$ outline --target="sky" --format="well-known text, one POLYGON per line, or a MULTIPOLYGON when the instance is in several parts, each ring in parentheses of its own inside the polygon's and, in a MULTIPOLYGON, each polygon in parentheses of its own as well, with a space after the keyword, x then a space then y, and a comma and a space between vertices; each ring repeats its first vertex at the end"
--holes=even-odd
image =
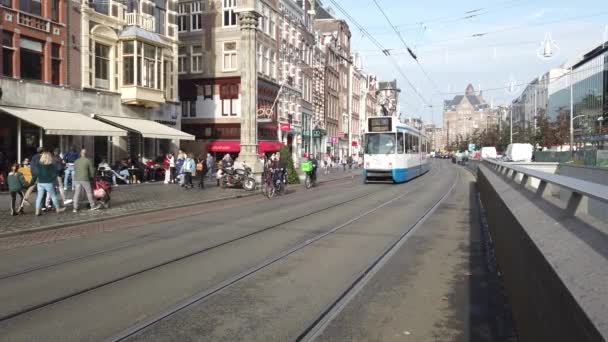
MULTIPOLYGON (((434 122, 441 127, 442 100, 451 99, 456 95, 462 94, 469 82, 478 90, 481 86, 485 100, 495 105, 507 104, 520 93, 507 92, 508 83, 525 84, 552 68, 560 66, 568 60, 598 46, 608 39, 608 2, 599 0, 576 1, 548 0, 460 0, 424 1, 402 0, 376 0, 418 59, 420 66, 407 52, 405 46, 373 0, 323 0, 324 6, 333 8, 337 17, 348 20, 352 36, 352 49, 360 54, 365 72, 377 75, 380 81, 396 79, 401 90, 400 101, 401 111, 405 117, 421 117, 427 122, 434 122), (548 33, 552 40, 554 56, 544 60, 538 56, 539 50, 548 33), (364 33, 332 3, 337 2, 368 34, 364 33), (379 47, 389 50, 392 57, 385 56, 379 47), (411 82, 410 86, 402 74, 411 82), (373 43, 374 38, 381 46, 373 43)), ((520 92, 526 85, 513 89, 520 92)))

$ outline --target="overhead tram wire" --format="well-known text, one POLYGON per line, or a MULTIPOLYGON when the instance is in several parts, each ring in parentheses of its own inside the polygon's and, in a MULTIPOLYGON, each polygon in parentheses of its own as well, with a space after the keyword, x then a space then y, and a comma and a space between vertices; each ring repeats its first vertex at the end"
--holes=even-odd
POLYGON ((386 56, 390 58, 398 72, 402 75, 406 82, 413 91, 425 104, 430 105, 430 104, 419 92, 413 84, 405 74, 395 59, 390 53, 390 49, 387 49, 372 35, 345 10, 336 0, 329 0, 349 21, 357 27, 361 33, 365 36, 386 56))
POLYGON ((433 87, 435 91, 439 91, 439 87, 437 85, 432 79, 428 73, 425 69, 420 63, 417 56, 407 44, 399 31, 396 27, 391 21, 384 10, 380 5, 377 0, 372 0, 376 6, 380 11, 388 23, 394 31, 401 41, 405 47, 412 58, 413 58, 420 69, 422 71, 433 87))

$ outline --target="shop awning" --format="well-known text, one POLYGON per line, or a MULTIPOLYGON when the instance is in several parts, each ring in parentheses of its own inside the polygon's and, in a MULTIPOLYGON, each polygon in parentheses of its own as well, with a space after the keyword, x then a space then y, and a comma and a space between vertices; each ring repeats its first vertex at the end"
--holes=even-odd
POLYGON ((143 137, 148 138, 166 139, 175 140, 195 140, 195 136, 186 133, 151 120, 144 119, 99 115, 95 114, 93 117, 98 120, 128 130, 140 133, 143 137))
POLYGON ((280 151, 283 146, 284 146, 281 142, 277 141, 259 141, 258 144, 258 153, 276 152, 280 151))
POLYGON ((80 113, 19 107, 0 106, 0 110, 29 123, 43 128, 46 135, 65 135, 88 136, 126 136, 128 132, 117 127, 94 120, 88 115, 80 113))
POLYGON ((215 140, 217 141, 212 141, 207 144, 207 148, 208 152, 219 152, 232 153, 236 153, 240 152, 240 141, 226 140, 215 140))

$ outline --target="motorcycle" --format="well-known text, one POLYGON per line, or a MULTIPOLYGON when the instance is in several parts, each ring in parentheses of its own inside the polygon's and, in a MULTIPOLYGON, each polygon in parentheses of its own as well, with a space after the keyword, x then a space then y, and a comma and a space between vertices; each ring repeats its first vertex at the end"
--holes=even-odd
POLYGON ((255 181, 252 175, 252 171, 250 167, 243 165, 243 168, 235 168, 231 167, 227 168, 221 168, 222 175, 220 184, 222 188, 231 187, 237 187, 242 186, 244 190, 250 191, 254 191, 256 186, 255 181))

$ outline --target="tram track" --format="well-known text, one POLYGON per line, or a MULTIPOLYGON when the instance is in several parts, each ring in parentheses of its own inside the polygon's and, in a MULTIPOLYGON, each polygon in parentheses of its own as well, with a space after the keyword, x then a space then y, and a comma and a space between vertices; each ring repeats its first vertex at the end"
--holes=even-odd
MULTIPOLYGON (((281 261, 313 244, 318 242, 327 237, 332 235, 371 214, 424 188, 426 182, 422 182, 402 193, 362 213, 347 221, 313 237, 254 266, 210 288, 206 289, 167 309, 118 333, 107 340, 112 342, 125 341, 141 332, 170 317, 196 304, 203 302, 227 288, 237 284, 281 261)), ((449 190, 427 211, 376 259, 348 288, 345 292, 324 311, 322 315, 303 331, 298 340, 304 337, 328 315, 357 285, 364 286, 367 275, 372 276, 376 269, 380 268, 401 245, 407 235, 424 222, 451 193, 458 181, 458 174, 449 190)))
MULTIPOLYGON (((330 210, 379 193, 385 191, 387 187, 382 187, 376 191, 370 192, 315 210, 306 213, 254 231, 198 250, 155 264, 107 281, 59 296, 51 300, 46 301, 0 316, 0 323, 64 301, 137 276, 147 272, 167 266, 189 258, 203 254, 264 233, 284 226, 287 224, 330 210)), ((132 248, 145 243, 149 243, 149 240, 102 251, 99 251, 56 263, 43 266, 27 271, 20 272, 10 277, 5 276, 4 280, 24 275, 30 273, 64 265, 89 258, 97 257, 115 252, 122 249, 132 248)))
MULTIPOLYGON (((119 244, 119 245, 74 257, 63 259, 59 261, 30 267, 17 271, 0 274, 0 281, 24 275, 30 273, 64 265, 75 262, 84 260, 92 257, 101 256, 126 249, 140 246, 144 244, 168 238, 164 232, 154 232, 136 236, 131 240, 135 241, 119 244)), ((199 216, 211 211, 208 210, 200 212, 194 212, 187 214, 181 214, 179 218, 184 219, 199 216)), ((340 178, 323 181, 321 184, 332 183, 339 183, 353 180, 350 178, 340 178)), ((176 217, 170 217, 156 220, 152 223, 159 224, 174 221, 176 217)), ((184 229, 174 233, 183 234, 191 233, 199 229, 197 226, 189 229, 184 229)), ((152 222, 143 223, 130 226, 127 229, 139 228, 152 222)), ((262 202, 267 201, 267 198, 256 198, 255 200, 262 202)), ((181 209, 183 208, 170 208, 167 210, 181 209)), ((191 207, 199 206, 201 204, 196 204, 191 207)), ((223 201, 228 201, 232 199, 220 200, 223 201)), ((353 178, 358 178, 358 175, 353 178)))

